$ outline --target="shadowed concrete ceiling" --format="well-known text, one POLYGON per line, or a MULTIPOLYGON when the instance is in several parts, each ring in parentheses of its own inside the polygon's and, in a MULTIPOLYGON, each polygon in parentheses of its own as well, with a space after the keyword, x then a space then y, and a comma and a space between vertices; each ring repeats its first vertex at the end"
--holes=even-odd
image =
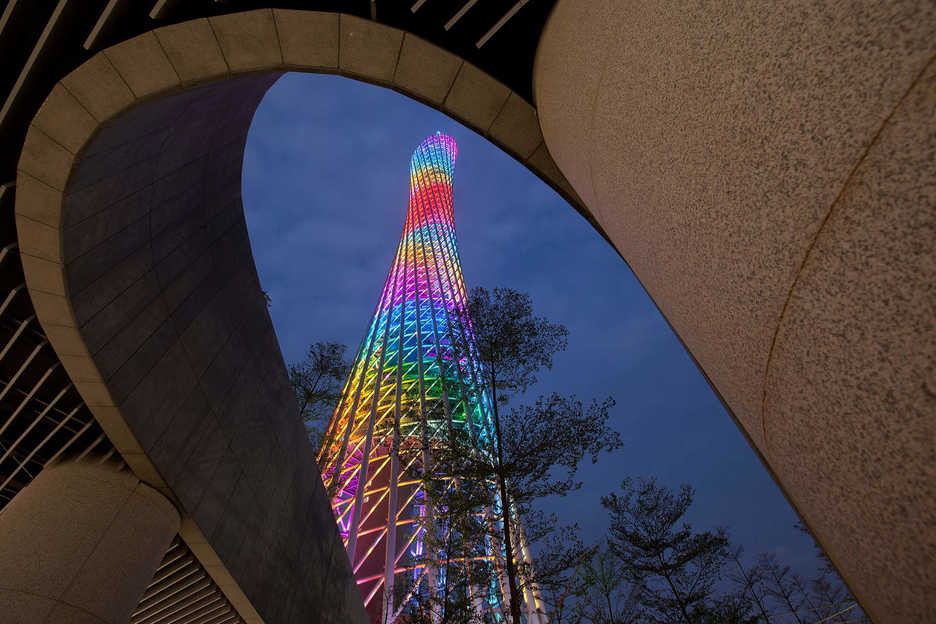
MULTIPOLYGON (((204 17, 219 16, 262 7, 339 12, 411 33, 480 68, 526 101, 532 102, 532 72, 537 41, 555 0, 533 0, 506 3, 494 0, 455 3, 444 0, 405 1, 335 0, 283 0, 273 3, 254 0, 10 0, 0 3, 0 88, 0 106, 0 144, 13 147, 0 151, 0 179, 11 181, 27 126, 55 83, 102 49, 158 27, 204 17), (460 5, 471 5, 465 12, 460 5)), ((304 44, 321 45, 311 32, 304 44)))

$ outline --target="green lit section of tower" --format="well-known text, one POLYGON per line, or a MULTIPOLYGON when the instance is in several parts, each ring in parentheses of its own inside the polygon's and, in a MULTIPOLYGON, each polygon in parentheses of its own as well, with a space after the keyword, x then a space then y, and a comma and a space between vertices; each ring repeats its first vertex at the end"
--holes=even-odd
MULTIPOLYGON (((401 620, 419 597, 443 590, 446 576, 431 565, 425 537, 426 526, 432 526, 433 502, 426 492, 420 475, 433 473, 433 440, 443 439, 450 425, 481 453, 492 452, 489 397, 483 385, 468 313, 468 297, 459 260, 454 221, 453 179, 457 150, 454 139, 439 132, 420 143, 411 157, 409 204, 401 238, 369 328, 361 344, 318 457, 325 484, 333 494, 331 503, 360 590, 373 621, 389 623, 401 620)), ((489 611, 493 622, 503 618, 508 592, 500 570, 504 554, 492 545, 483 556, 492 568, 492 588, 476 601, 477 609, 489 611)), ((535 620, 532 594, 526 592, 528 620, 535 620)))

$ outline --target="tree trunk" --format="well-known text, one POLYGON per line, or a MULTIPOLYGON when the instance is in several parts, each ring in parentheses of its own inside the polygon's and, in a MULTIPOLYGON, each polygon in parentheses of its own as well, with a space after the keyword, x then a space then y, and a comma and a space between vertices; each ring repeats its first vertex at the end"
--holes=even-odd
POLYGON ((497 454, 498 482, 501 498, 506 567, 510 597, 510 608, 513 624, 521 624, 520 596, 517 584, 517 575, 513 555, 510 509, 509 498, 506 485, 506 480, 503 474, 503 455, 501 443, 501 433, 497 401, 495 379, 492 370, 492 407, 495 426, 495 438, 497 454))
POLYGON ((766 624, 770 624, 770 619, 762 602, 755 589, 753 580, 746 572, 740 561, 740 554, 732 557, 736 564, 745 582, 745 589, 750 591, 752 597, 760 612, 763 617, 766 624))
POLYGON ((663 576, 669 586, 684 619, 687 624, 692 624, 692 623, 685 606, 679 595, 679 593, 675 586, 672 582, 668 574, 665 573, 666 566, 661 556, 658 556, 658 560, 660 564, 662 576, 663 576))
POLYGON ((780 574, 778 574, 776 564, 770 564, 768 569, 777 587, 777 593, 782 597, 785 604, 786 604, 797 624, 803 624, 802 621, 797 614, 798 609, 792 602, 791 598, 792 592, 788 587, 784 587, 782 578, 780 574))

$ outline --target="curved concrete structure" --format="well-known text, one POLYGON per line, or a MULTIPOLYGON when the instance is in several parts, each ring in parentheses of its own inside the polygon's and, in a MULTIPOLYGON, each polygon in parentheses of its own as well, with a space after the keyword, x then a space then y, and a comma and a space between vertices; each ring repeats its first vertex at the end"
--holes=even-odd
POLYGON ((904 622, 936 619, 936 604, 924 597, 936 591, 936 428, 934 258, 936 187, 936 8, 930 3, 785 3, 745 8, 684 3, 565 2, 559 2, 540 42, 535 73, 535 99, 546 141, 559 166, 692 353, 875 621, 904 622))
MULTIPOLYGON (((936 589, 936 464, 934 304, 935 96, 936 15, 929 3, 864 7, 811 4, 733 8, 560 0, 537 52, 534 109, 515 75, 510 87, 490 77, 498 58, 470 48, 479 65, 463 61, 457 40, 444 49, 404 30, 359 16, 267 9, 189 20, 195 10, 156 30, 115 13, 136 10, 133 2, 109 2, 94 28, 118 43, 78 63, 54 65, 58 82, 28 90, 35 63, 48 57, 78 4, 61 2, 0 112, 0 137, 25 135, 16 181, 16 230, 31 305, 56 356, 108 438, 136 475, 176 502, 184 515, 180 534, 245 622, 283 622, 315 612, 322 620, 363 620, 363 612, 302 430, 250 255, 240 202, 242 148, 254 107, 281 70, 333 72, 392 88, 441 110, 492 140, 551 184, 612 242, 634 270, 870 614, 881 623, 936 619, 929 597, 936 589)), ((0 42, 27 3, 11 2, 0 21, 0 42)), ((152 12, 171 14, 176 2, 158 0, 152 12)), ((11 185, 0 186, 0 206, 9 204, 11 185)))
POLYGON ((128 621, 180 524, 179 514, 169 500, 127 471, 118 471, 97 462, 68 462, 47 468, 8 505, 0 516, 0 606, 3 621, 8 624, 28 624, 38 622, 53 624, 121 624, 128 621))
POLYGON ((574 201, 574 197, 545 150, 532 107, 504 85, 439 48, 401 31, 346 15, 268 9, 185 22, 146 33, 102 51, 56 84, 28 131, 17 176, 16 220, 27 286, 40 321, 71 380, 119 453, 137 474, 178 502, 185 515, 181 535, 245 621, 290 622, 314 612, 325 621, 362 621, 366 618, 301 422, 251 256, 240 198, 243 150, 252 115, 264 93, 283 70, 334 71, 389 87, 431 104, 488 137, 574 201))

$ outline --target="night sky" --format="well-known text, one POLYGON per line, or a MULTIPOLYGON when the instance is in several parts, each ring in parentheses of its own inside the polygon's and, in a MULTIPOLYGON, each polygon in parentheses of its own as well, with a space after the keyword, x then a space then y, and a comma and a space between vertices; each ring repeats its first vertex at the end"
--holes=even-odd
POLYGON ((688 518, 695 528, 727 527, 733 543, 743 545, 748 554, 772 550, 795 569, 811 576, 816 562, 810 539, 792 527, 797 517, 659 313, 620 257, 564 200, 520 164, 481 137, 441 113, 391 91, 336 76, 287 74, 271 88, 254 116, 244 162, 243 197, 253 251, 263 287, 272 298, 271 313, 286 362, 299 360, 310 342, 333 341, 348 345, 350 360, 366 330, 401 233, 408 197, 408 169, 411 152, 422 139, 438 130, 455 137, 459 150, 455 176, 455 209, 461 259, 468 288, 505 286, 530 293, 537 313, 569 327, 569 345, 526 397, 530 402, 543 392, 575 393, 582 400, 611 395, 617 400, 611 422, 625 440, 624 448, 579 471, 584 487, 572 496, 544 503, 566 523, 578 522, 587 541, 599 539, 609 522, 598 498, 618 487, 623 476, 655 476, 673 488, 684 482, 696 487, 696 499, 688 518))

